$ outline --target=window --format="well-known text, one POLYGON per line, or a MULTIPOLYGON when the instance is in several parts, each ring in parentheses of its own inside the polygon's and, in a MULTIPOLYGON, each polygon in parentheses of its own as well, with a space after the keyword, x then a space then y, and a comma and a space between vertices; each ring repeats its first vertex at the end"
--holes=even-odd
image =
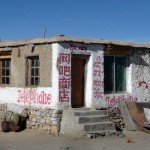
POLYGON ((114 93, 125 92, 126 90, 126 57, 112 56, 104 56, 104 92, 107 93, 114 93))
POLYGON ((1 68, 0 66, 1 70, 1 74, 0 79, 1 84, 10 84, 10 78, 11 72, 10 74, 11 63, 10 59, 5 59, 7 60, 0 60, 0 64, 1 68))
POLYGON ((40 74, 39 70, 40 64, 39 57, 31 57, 29 58, 28 59, 28 67, 29 65, 28 74, 28 85, 36 86, 39 85, 40 81, 40 74))

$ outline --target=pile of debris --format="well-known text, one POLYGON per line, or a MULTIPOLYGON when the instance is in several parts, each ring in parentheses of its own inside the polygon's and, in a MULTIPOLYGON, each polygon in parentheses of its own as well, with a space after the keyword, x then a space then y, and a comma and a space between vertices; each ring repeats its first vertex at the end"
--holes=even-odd
POLYGON ((7 132, 11 131, 18 132, 24 130, 26 127, 26 119, 28 118, 28 114, 26 109, 25 107, 14 104, 8 104, 7 107, 7 111, 4 112, 3 119, 1 125, 1 126, 3 132, 7 132))
POLYGON ((119 107, 110 107, 112 108, 108 108, 106 111, 107 115, 108 114, 110 121, 113 121, 111 122, 115 123, 116 127, 117 130, 121 131, 125 128, 125 124, 123 118, 123 116, 122 115, 119 107))

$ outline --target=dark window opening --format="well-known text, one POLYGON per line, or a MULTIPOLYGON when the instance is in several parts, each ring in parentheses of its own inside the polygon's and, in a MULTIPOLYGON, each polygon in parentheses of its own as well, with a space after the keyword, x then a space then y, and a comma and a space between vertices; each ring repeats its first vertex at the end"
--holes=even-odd
POLYGON ((114 93, 125 92, 126 90, 126 57, 116 56, 104 56, 104 92, 107 93, 114 93))

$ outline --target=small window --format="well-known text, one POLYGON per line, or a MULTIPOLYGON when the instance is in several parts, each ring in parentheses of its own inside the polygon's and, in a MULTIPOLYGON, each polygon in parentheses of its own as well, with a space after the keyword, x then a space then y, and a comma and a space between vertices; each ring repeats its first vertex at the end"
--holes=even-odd
POLYGON ((8 60, 0 60, 0 62, 1 68, 0 66, 1 70, 1 84, 10 84, 10 80, 11 72, 10 67, 11 69, 11 63, 10 59, 6 59, 8 60))
POLYGON ((104 56, 104 92, 107 93, 114 93, 125 92, 126 90, 126 57, 116 56, 104 56))
POLYGON ((39 57, 32 57, 28 58, 28 64, 29 62, 28 68, 29 66, 28 71, 28 85, 34 86, 38 86, 40 82, 40 70, 39 72, 40 68, 40 64, 39 57))

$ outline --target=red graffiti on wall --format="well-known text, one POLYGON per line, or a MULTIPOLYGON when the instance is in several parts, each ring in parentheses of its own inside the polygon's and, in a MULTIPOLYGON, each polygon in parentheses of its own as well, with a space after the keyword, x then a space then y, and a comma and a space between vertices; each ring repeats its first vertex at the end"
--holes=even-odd
POLYGON ((79 45, 81 46, 76 45, 73 43, 69 42, 69 49, 72 51, 76 50, 74 51, 79 50, 84 51, 88 49, 86 48, 88 47, 84 46, 79 45))
POLYGON ((71 64, 70 63, 70 54, 59 54, 59 60, 60 64, 63 63, 71 64))
POLYGON ((94 67, 93 72, 93 78, 94 76, 93 83, 93 93, 94 91, 93 95, 94 93, 94 98, 100 99, 102 98, 103 100, 103 92, 104 82, 103 82, 101 77, 103 76, 103 71, 102 64, 104 64, 100 61, 102 61, 101 56, 97 56, 93 64, 93 69, 94 67))
POLYGON ((65 78, 63 75, 63 77, 59 79, 59 89, 69 89, 70 85, 70 78, 65 78))
POLYGON ((145 81, 141 81, 140 83, 139 81, 139 86, 142 87, 143 87, 147 89, 148 89, 148 85, 145 81))
POLYGON ((94 76, 99 76, 100 78, 103 73, 104 75, 104 72, 99 70, 94 70, 93 73, 94 76))
POLYGON ((62 75, 66 76, 70 76, 70 70, 71 72, 70 68, 71 70, 70 66, 59 66, 59 74, 62 75))
POLYGON ((70 80, 71 69, 70 62, 70 54, 60 54, 59 58, 60 62, 59 67, 59 101, 62 102, 69 102, 70 98, 69 94, 70 92, 70 83, 71 85, 70 80))
POLYGON ((107 103, 108 107, 118 107, 118 103, 121 101, 134 102, 135 102, 139 99, 138 98, 133 96, 128 96, 123 95, 119 96, 106 96, 105 99, 107 103))
POLYGON ((48 94, 43 91, 42 91, 39 93, 38 94, 36 90, 18 90, 18 101, 17 101, 18 103, 31 104, 39 104, 46 105, 50 105, 52 100, 52 95, 50 94, 48 94))
POLYGON ((62 102, 69 102, 69 94, 68 96, 69 92, 70 91, 66 91, 66 89, 61 90, 63 91, 59 91, 59 101, 62 102))

